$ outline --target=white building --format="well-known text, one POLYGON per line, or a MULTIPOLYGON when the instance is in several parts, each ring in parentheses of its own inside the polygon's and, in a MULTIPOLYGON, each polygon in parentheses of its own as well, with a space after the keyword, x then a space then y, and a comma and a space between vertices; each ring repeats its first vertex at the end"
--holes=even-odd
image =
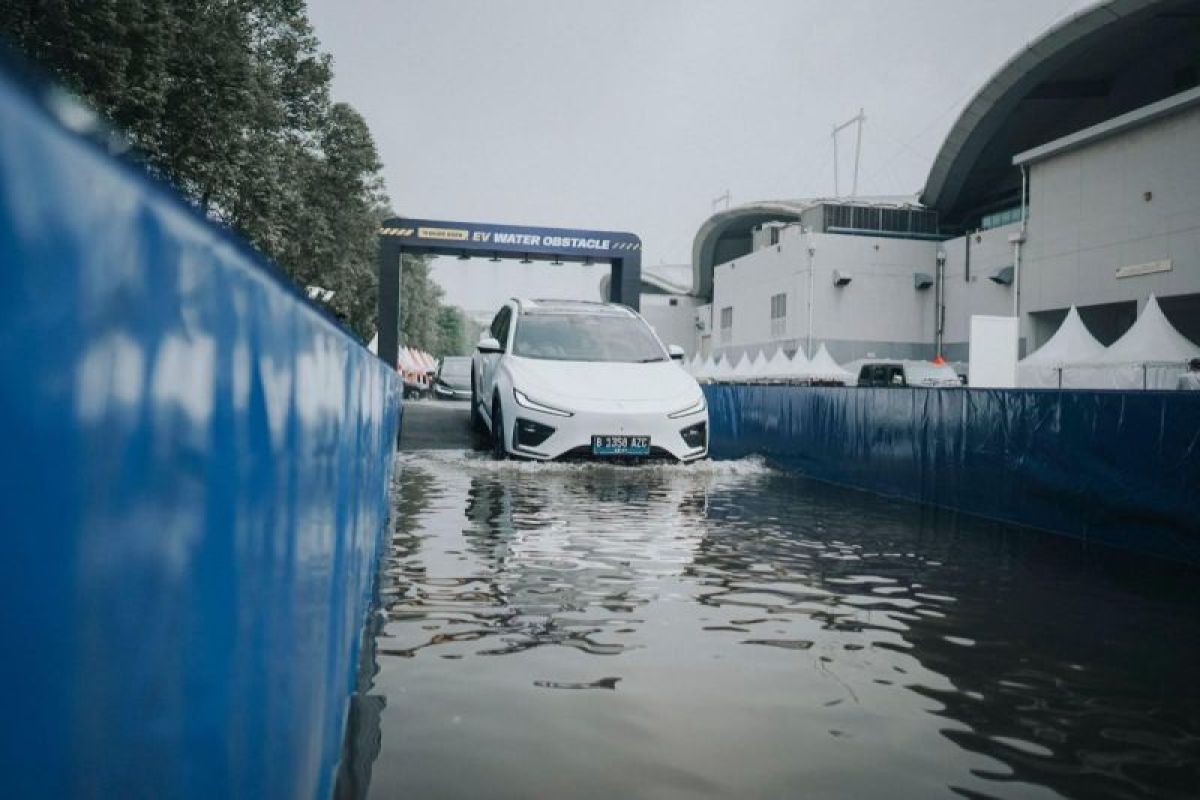
POLYGON ((952 361, 966 358, 970 315, 1019 315, 1022 355, 1049 339, 1073 303, 1096 338, 1108 345, 1128 329, 1152 293, 1173 325, 1195 342, 1200 342, 1200 0, 1114 0, 1096 5, 1060 23, 1007 62, 969 102, 943 143, 921 194, 912 197, 816 199, 750 203, 715 214, 702 225, 694 240, 690 292, 696 305, 694 349, 737 353, 804 346, 809 353, 822 341, 840 362, 869 355, 928 358, 939 352, 952 361))

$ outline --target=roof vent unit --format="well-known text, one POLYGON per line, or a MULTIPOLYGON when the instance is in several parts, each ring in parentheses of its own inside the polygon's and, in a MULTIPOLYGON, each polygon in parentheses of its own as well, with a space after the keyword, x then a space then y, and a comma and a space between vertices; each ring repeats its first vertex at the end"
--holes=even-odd
POLYGON ((835 287, 844 287, 850 283, 852 279, 852 275, 850 273, 839 270, 834 270, 833 275, 833 283, 835 287))
POLYGON ((1012 285, 1014 277, 1014 266, 1007 266, 997 270, 988 276, 991 281, 999 285, 1012 285))
POLYGON ((753 229, 752 234, 752 249, 756 251, 779 243, 784 229, 788 223, 775 221, 765 223, 760 226, 753 229))
POLYGON ((914 288, 918 290, 923 290, 928 289, 933 286, 934 282, 933 276, 927 273, 919 272, 915 272, 913 275, 914 288))

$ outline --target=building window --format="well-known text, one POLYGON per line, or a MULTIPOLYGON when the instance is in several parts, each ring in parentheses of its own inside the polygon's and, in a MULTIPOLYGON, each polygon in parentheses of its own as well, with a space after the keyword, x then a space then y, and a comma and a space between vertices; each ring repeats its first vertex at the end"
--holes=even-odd
POLYGON ((771 334, 772 338, 780 338, 784 336, 786 332, 786 319, 787 315, 786 304, 787 297, 786 293, 781 293, 770 296, 770 304, 771 334))
POLYGON ((723 344, 729 344, 732 340, 733 307, 723 307, 720 312, 720 339, 723 344))
POLYGON ((981 218, 980 229, 987 230, 1020 221, 1021 217, 1021 208, 1019 205, 1014 207, 1009 208, 986 215, 981 218))

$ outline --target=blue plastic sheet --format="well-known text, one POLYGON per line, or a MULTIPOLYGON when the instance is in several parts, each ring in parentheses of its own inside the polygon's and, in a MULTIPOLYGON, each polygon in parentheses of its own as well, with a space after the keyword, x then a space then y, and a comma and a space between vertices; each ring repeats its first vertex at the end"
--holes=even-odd
POLYGON ((760 453, 779 465, 815 478, 1179 560, 1200 562, 1200 394, 1177 392, 1133 392, 964 389, 960 390, 723 385, 706 387, 711 417, 711 452, 719 459, 760 453))
POLYGON ((311 307, 238 240, 209 224, 162 187, 65 128, 38 92, 0 75, 0 532, 0 620, 3 725, 0 729, 0 797, 329 797, 387 514, 387 492, 400 407, 396 374, 311 307))

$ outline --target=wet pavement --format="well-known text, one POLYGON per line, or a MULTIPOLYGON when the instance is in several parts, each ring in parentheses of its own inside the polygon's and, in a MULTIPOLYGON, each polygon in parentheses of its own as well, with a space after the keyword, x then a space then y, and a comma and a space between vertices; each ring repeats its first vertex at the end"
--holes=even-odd
POLYGON ((339 795, 377 797, 648 797, 879 798, 978 797, 1195 797, 1200 791, 1200 582, 1193 573, 1031 532, 806 480, 753 461, 634 468, 496 463, 475 452, 411 451, 398 456, 393 536, 381 588, 381 607, 352 714, 339 795))

